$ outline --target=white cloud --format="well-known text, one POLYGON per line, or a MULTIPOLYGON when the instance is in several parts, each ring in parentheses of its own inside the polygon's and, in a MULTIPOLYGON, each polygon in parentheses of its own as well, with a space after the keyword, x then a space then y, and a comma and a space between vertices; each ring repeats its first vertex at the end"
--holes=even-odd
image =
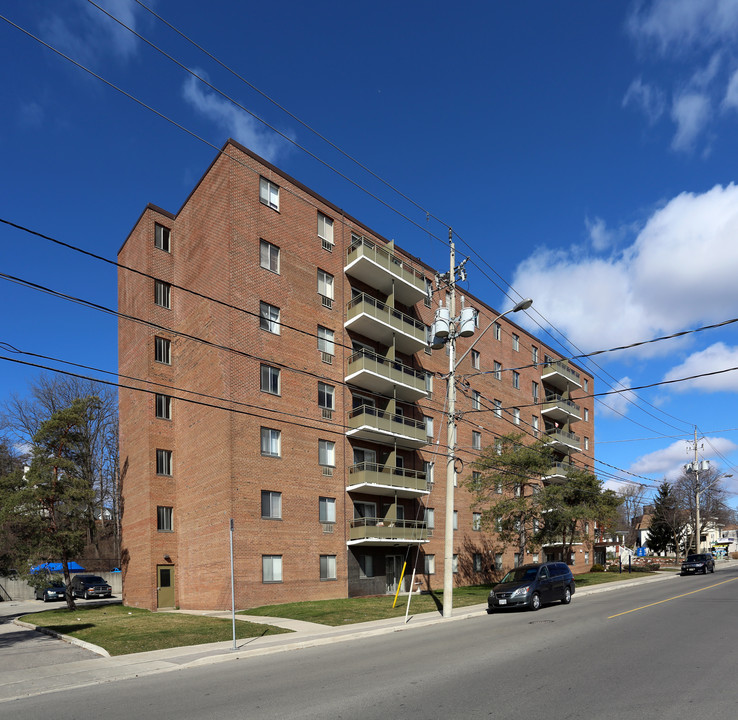
MULTIPOLYGON (((738 347, 731 347, 719 342, 691 355, 679 365, 673 368, 665 375, 664 380, 673 380, 726 369, 738 366, 738 347)), ((707 392, 738 392, 738 370, 734 371, 673 384, 671 389, 683 392, 697 389, 707 392)))
POLYGON ((665 101, 663 91, 654 85, 648 83, 644 83, 641 76, 632 81, 625 94, 622 103, 623 107, 635 106, 643 112, 648 120, 649 124, 653 125, 663 114, 665 107, 665 101))
POLYGON ((671 112, 671 116, 676 126, 676 132, 672 141, 672 149, 682 151, 688 151, 693 148, 697 138, 702 132, 710 118, 710 100, 707 95, 695 92, 686 92, 674 98, 671 112))
MULTIPOLYGON (((234 139, 270 161, 274 161, 285 146, 281 138, 231 102, 206 88, 196 77, 189 76, 182 86, 183 98, 201 114, 221 128, 234 139)), ((193 72, 206 79, 206 74, 201 70, 194 68, 193 72)))
MULTIPOLYGON (((513 277, 513 285, 521 295, 534 297, 536 308, 579 347, 591 351, 648 339, 699 324, 720 321, 738 314, 738 212, 738 187, 730 183, 727 187, 717 186, 702 194, 682 193, 653 213, 633 243, 619 254, 606 259, 586 254, 578 247, 568 252, 539 249, 519 265, 513 277), (576 288, 576 292, 562 292, 562 287, 576 288)), ((630 352, 647 357, 674 351, 674 341, 648 345, 630 352)))
MULTIPOLYGON (((682 471, 684 465, 692 459, 690 448, 691 442, 684 440, 680 440, 663 449, 642 456, 635 461, 629 469, 633 474, 660 475, 671 480, 675 479, 682 471)), ((717 455, 726 455, 738 449, 738 445, 725 438, 710 437, 704 439, 704 444, 717 455)))
POLYGON ((614 239, 614 233, 607 228, 605 221, 598 217, 593 220, 585 217, 585 225, 589 234, 592 245, 595 250, 600 251, 604 250, 612 244, 614 239))
MULTIPOLYGON (((628 410, 631 406, 631 402, 639 402, 637 397, 633 392, 624 391, 617 393, 611 394, 598 399, 597 410, 597 414, 602 417, 620 417, 626 414, 628 410)), ((630 388, 632 384, 631 379, 627 376, 622 378, 613 384, 613 389, 619 390, 623 388, 630 388)))
POLYGON ((728 83, 722 105, 726 109, 738 109, 738 69, 732 75, 728 83))

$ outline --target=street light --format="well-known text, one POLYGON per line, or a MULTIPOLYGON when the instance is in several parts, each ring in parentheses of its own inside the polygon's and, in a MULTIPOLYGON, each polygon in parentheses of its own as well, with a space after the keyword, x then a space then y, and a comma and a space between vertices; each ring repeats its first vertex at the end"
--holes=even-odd
MULTIPOLYGON (((455 409, 456 392, 455 381, 455 371, 459 364, 493 324, 506 315, 528 309, 533 303, 531 298, 524 299, 513 307, 495 317, 461 357, 456 361, 455 354, 457 336, 468 336, 465 313, 469 309, 464 309, 459 317, 455 317, 455 285, 456 281, 455 250, 451 231, 449 231, 451 258, 449 278, 449 296, 447 308, 440 308, 433 326, 435 337, 437 329, 441 329, 449 350, 449 371, 447 379, 448 414, 447 437, 446 502, 444 544, 443 618, 451 617, 453 606, 453 537, 454 491, 456 476, 455 452, 457 427, 455 409)), ((434 343, 442 344, 439 339, 434 338, 434 343)))

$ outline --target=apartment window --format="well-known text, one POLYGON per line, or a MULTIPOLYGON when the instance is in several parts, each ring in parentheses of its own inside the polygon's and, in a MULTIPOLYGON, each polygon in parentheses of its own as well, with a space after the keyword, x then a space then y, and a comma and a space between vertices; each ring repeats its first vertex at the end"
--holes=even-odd
POLYGON ((171 476, 172 474, 172 450, 156 449, 156 475, 171 476))
POLYGON ((426 575, 430 575, 435 574, 435 554, 426 554, 424 557, 424 571, 426 575))
POLYGON ((539 433, 539 417, 533 414, 531 423, 533 431, 534 437, 538 437, 539 433))
POLYGON ((370 555, 358 555, 359 569, 359 574, 360 578, 370 578, 374 576, 373 571, 373 557, 370 555))
POLYGON ((497 455, 501 455, 502 453, 502 441, 498 438, 494 441, 495 447, 495 451, 497 455))
POLYGON ((280 273, 280 247, 261 239, 260 242, 260 266, 265 269, 278 274, 280 273))
POLYGON ((336 523, 336 502, 335 498, 323 497, 319 497, 319 521, 322 523, 336 523))
POLYGON ((481 433, 477 431, 472 431, 472 448, 475 450, 481 450, 482 445, 481 438, 481 433))
POLYGON ((157 506, 157 530, 160 532, 173 532, 173 508, 165 506, 157 506))
POLYGON ((154 301, 156 305, 169 309, 171 309, 171 284, 158 280, 154 280, 154 301))
POLYGON ((259 194, 260 202, 277 211, 279 211, 279 186, 261 176, 260 181, 260 189, 259 194))
POLYGON ((501 380, 501 376, 502 368, 501 363, 497 362, 499 361, 494 361, 493 374, 495 379, 497 380, 501 380))
POLYGON ((584 439, 584 449, 585 451, 589 450, 589 438, 585 436, 584 439))
POLYGON ((335 441, 319 440, 319 465, 326 467, 335 467, 335 441))
POLYGON ((513 408, 513 418, 514 424, 519 425, 520 425, 520 409, 518 408, 513 408))
POLYGON ((583 382, 584 382, 584 391, 587 392, 588 390, 588 380, 586 377, 583 382))
POLYGON ((452 560, 452 571, 454 574, 458 574, 458 555, 454 553, 452 560))
POLYGON ((501 339, 501 326, 499 322, 495 322, 494 325, 494 336, 496 340, 500 341, 501 339))
POLYGON ((278 583, 282 582, 282 555, 262 555, 262 577, 263 583, 278 583))
POLYGON ((155 408, 156 418, 171 420, 172 416, 171 408, 172 406, 172 398, 169 396, 161 394, 155 394, 155 408))
POLYGON ((520 388, 520 375, 518 371, 513 371, 512 374, 512 382, 513 386, 516 390, 520 388))
POLYGON ((262 301, 260 301, 260 328, 268 332, 279 335, 280 333, 280 309, 277 307, 262 301))
POLYGON ((334 343, 334 331, 330 329, 318 325, 317 331, 318 341, 318 348, 321 352, 331 356, 335 354, 334 343))
POLYGON ((585 534, 589 535, 589 522, 587 521, 585 521, 584 526, 584 530, 585 534))
POLYGON ((261 490, 261 517, 267 519, 282 519, 282 496, 281 492, 267 491, 261 490))
POLYGON ((519 342, 520 338, 517 334, 513 333, 512 336, 512 346, 514 351, 519 351, 519 342))
POLYGON ((499 572, 500 571, 502 570, 503 566, 503 557, 501 553, 496 553, 495 556, 495 570, 499 572))
POLYGON ((435 529, 435 513, 434 508, 426 507, 425 510, 425 521, 427 529, 435 529))
POLYGON ((321 409, 329 411, 333 411, 335 408, 335 389, 333 386, 320 382, 318 384, 318 404, 321 409))
POLYGON ((532 562, 535 563, 539 563, 539 555, 538 553, 534 553, 532 556, 532 562))
POLYGON ((534 404, 538 404, 539 398, 539 385, 536 381, 532 381, 532 395, 534 404))
POLYGON ((428 416, 424 416, 424 421, 425 425, 426 435, 428 438, 432 438, 434 434, 434 427, 433 418, 428 416))
POLYGON ((155 337, 155 361, 164 364, 171 364, 171 341, 165 338, 155 337))
POLYGON ((586 408, 584 410, 584 421, 587 422, 589 421, 589 410, 590 409, 586 408))
POLYGON ((453 513, 453 530, 458 530, 458 511, 454 510, 453 513))
POLYGON ((262 392, 278 395, 280 394, 280 370, 281 369, 266 365, 261 365, 260 384, 260 388, 262 392))
POLYGON ((320 580, 336 580, 336 555, 320 555, 320 580))
POLYGON ((434 483, 434 463, 429 461, 424 461, 423 465, 426 478, 427 483, 434 483))
POLYGON ((426 278, 425 281, 426 291, 426 295, 424 301, 425 306, 430 308, 432 303, 433 287, 432 281, 426 278))
POLYGON ((584 563, 588 565, 589 563, 589 553, 590 552, 586 551, 584 553, 584 563))
POLYGON ((433 390, 433 375, 430 373, 425 373, 425 389, 429 396, 432 396, 433 390))
POLYGON ((154 246, 166 252, 171 252, 171 230, 155 222, 155 235, 154 246))
POLYGON ((523 494, 523 487, 521 483, 515 483, 513 487, 513 492, 515 497, 521 497, 523 494))
POLYGON ((479 553, 473 553, 473 566, 474 572, 482 572, 482 555, 479 553))
POLYGON ((261 453, 263 456, 274 457, 280 457, 281 447, 281 431, 274 429, 263 427, 261 429, 261 453))
POLYGON ((478 391, 472 391, 472 406, 474 410, 481 410, 482 407, 481 402, 481 393, 478 391))
POLYGON ((332 307, 334 296, 334 277, 328 273, 318 268, 317 273, 317 292, 321 297, 323 306, 328 308, 332 307))
POLYGON ((494 409, 494 413, 495 417, 501 418, 502 416, 502 405, 501 400, 497 399, 493 400, 494 409))
POLYGON ((514 557, 513 566, 516 568, 520 566, 521 562, 521 553, 514 553, 514 557))
POLYGON ((332 251, 334 243, 334 221, 318 211, 318 236, 321 240, 323 249, 330 251, 332 251))
POLYGON ((481 472, 477 471, 472 471, 471 478, 471 486, 474 491, 477 491, 481 489, 481 472))
POLYGON ((538 363, 538 348, 535 346, 531 346, 532 363, 535 365, 538 363))
POLYGON ((471 349, 471 362, 472 368, 476 369, 480 369, 480 354, 478 351, 471 349))
POLYGON ((481 531, 481 521, 482 517, 481 513, 475 512, 473 514, 472 529, 475 531, 481 531))

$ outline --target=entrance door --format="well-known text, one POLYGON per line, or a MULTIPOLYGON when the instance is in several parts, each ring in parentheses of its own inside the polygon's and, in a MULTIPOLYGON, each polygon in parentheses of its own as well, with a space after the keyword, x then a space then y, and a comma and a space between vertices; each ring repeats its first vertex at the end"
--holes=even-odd
POLYGON ((396 593, 402 570, 402 556, 398 555, 387 555, 385 563, 386 573, 386 583, 387 593, 396 593))
POLYGON ((157 608, 171 608, 175 607, 175 575, 174 566, 157 566, 157 608))

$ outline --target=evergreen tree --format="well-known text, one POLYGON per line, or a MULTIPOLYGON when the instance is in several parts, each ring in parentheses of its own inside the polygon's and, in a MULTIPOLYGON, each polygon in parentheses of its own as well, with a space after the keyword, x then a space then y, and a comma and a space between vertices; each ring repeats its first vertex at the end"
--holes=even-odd
POLYGON ((676 550, 674 535, 674 519, 677 513, 677 502, 669 482, 663 481, 658 488, 658 493, 654 501, 654 508, 646 540, 648 548, 655 553, 666 552, 672 549, 676 550))

